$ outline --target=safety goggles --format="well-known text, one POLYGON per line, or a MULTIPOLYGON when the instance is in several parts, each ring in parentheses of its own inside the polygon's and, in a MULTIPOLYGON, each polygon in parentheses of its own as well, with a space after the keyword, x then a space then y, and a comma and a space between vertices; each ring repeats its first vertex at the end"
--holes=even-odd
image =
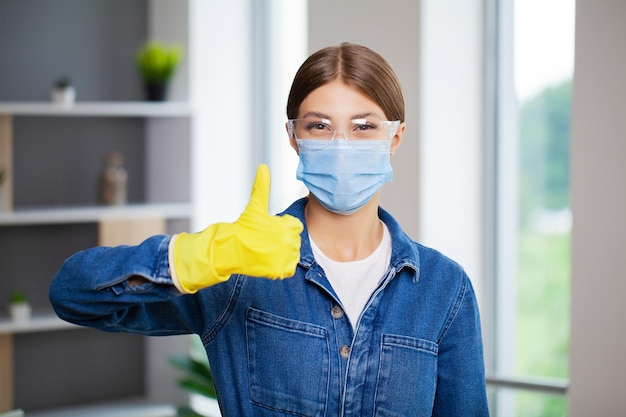
POLYGON ((351 120, 347 123, 337 125, 328 119, 316 117, 308 117, 300 119, 288 119, 288 131, 291 138, 302 140, 334 140, 340 136, 349 141, 372 140, 390 140, 395 135, 400 124, 400 121, 389 121, 371 117, 355 119, 351 120))

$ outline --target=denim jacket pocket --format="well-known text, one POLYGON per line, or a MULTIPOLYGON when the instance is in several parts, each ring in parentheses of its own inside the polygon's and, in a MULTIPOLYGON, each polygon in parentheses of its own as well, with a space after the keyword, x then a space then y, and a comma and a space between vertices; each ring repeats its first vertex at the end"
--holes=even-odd
POLYGON ((387 334, 382 336, 379 373, 378 372, 375 405, 375 417, 401 417, 410 416, 414 417, 431 416, 437 380, 437 361, 438 345, 431 341, 405 336, 387 334), (407 391, 413 393, 413 395, 407 395, 407 391))
POLYGON ((329 387, 330 363, 328 333, 323 327, 282 317, 253 308, 247 309, 246 328, 248 355, 248 365, 250 377, 249 386, 250 396, 252 403, 270 410, 308 417, 324 416, 329 387))

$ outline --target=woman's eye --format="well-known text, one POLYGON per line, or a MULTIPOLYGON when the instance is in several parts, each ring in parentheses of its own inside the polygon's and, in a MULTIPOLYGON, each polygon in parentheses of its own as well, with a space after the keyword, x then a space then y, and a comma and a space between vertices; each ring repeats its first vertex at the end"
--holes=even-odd
POLYGON ((356 126, 356 130, 360 130, 362 131, 376 129, 376 126, 373 124, 367 123, 363 123, 365 124, 357 124, 356 126))
POLYGON ((312 123, 307 126, 308 131, 309 130, 324 130, 328 129, 328 126, 326 124, 322 123, 312 123))

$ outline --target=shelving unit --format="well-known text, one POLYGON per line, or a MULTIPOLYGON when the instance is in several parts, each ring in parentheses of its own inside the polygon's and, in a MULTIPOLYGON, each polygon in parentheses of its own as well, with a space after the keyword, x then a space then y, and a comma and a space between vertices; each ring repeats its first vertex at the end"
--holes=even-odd
POLYGON ((39 315, 33 316, 29 321, 17 322, 9 318, 0 318, 0 370, 0 385, 3 387, 0 395, 0 408, 4 411, 10 410, 13 406, 13 378, 12 374, 14 367, 14 335, 19 334, 46 332, 56 331, 76 327, 69 323, 63 321, 57 317, 52 312, 44 315, 39 315))
MULTIPOLYGON (((21 406, 28 413, 70 415, 63 410, 95 410, 89 407, 94 403, 102 415, 120 410, 140 415, 152 405, 185 400, 185 395, 175 386, 176 371, 167 364, 167 356, 184 352, 188 343, 184 337, 150 338, 134 335, 113 335, 73 325, 56 317, 47 299, 49 281, 66 256, 79 250, 98 245, 136 244, 150 235, 188 231, 193 215, 191 191, 194 108, 188 101, 187 69, 184 63, 170 93, 171 100, 163 102, 145 102, 132 69, 133 43, 154 37, 186 46, 189 21, 185 13, 187 1, 150 1, 124 5, 130 20, 123 38, 107 32, 105 39, 99 39, 99 22, 92 37, 88 28, 74 46, 87 49, 66 56, 71 76, 86 81, 78 88, 77 103, 68 107, 19 95, 0 96, 0 168, 8 172, 0 201, 0 400, 0 412, 21 406), (129 204, 122 206, 102 206, 97 203, 97 175, 102 156, 108 151, 122 151, 129 174, 129 204), (33 307, 33 318, 24 322, 13 322, 5 310, 8 292, 14 288, 27 291, 33 307), (120 51, 124 49, 131 60, 128 77, 121 71, 100 72, 89 59, 82 58, 91 46, 105 47, 104 57, 123 60, 106 63, 121 68, 127 64, 120 51), (137 411, 124 405, 107 411, 106 404, 123 404, 129 401, 139 403, 137 411), (118 52, 116 57, 107 54, 107 48, 118 52), (101 78, 116 74, 113 80, 101 78)), ((52 16, 44 10, 27 10, 15 0, 3 5, 5 11, 19 11, 21 18, 6 38, 20 44, 29 16, 52 16)), ((28 70, 37 67, 37 78, 51 71, 48 64, 42 69, 37 60, 38 53, 32 51, 27 60, 14 60, 30 66, 19 68, 19 82, 29 85, 37 82, 28 70)), ((80 5, 86 19, 94 17, 90 8, 112 7, 104 1, 80 5)), ((46 42, 38 30, 30 30, 31 42, 46 42)), ((56 34, 65 23, 48 19, 56 34)), ((76 8, 76 3, 58 2, 54 8, 76 8)), ((8 85, 0 83, 0 91, 6 94, 8 85)), ((62 41, 60 37, 53 41, 52 48, 62 41)), ((106 12, 95 19, 108 19, 106 12)), ((62 18, 71 20, 73 11, 62 18)), ((0 45, 11 48, 12 44, 5 42, 0 45)))
POLYGON ((14 187, 13 182, 13 162, 12 157, 14 145, 13 140, 13 118, 18 117, 88 117, 111 118, 123 117, 146 118, 188 118, 192 116, 191 107, 188 103, 166 102, 159 103, 141 102, 79 102, 70 107, 44 102, 0 102, 0 167, 5 168, 7 179, 2 188, 3 192, 3 206, 0 211, 0 223, 3 212, 12 212, 14 187))
MULTIPOLYGON (((188 223, 192 212, 187 190, 181 194, 180 189, 188 185, 189 173, 175 174, 169 186, 162 185, 162 161, 178 154, 172 148, 173 139, 159 136, 159 131, 189 134, 188 124, 192 114, 190 105, 186 103, 167 102, 159 103, 137 102, 79 102, 69 108, 46 102, 0 102, 0 165, 7 171, 7 180, 3 187, 3 206, 0 212, 0 229, 8 230, 54 226, 63 228, 69 225, 95 224, 97 245, 137 244, 149 235, 178 232, 167 222, 180 221, 188 223), (144 186, 144 201, 122 206, 104 206, 96 204, 66 205, 53 204, 23 207, 15 202, 13 194, 20 185, 14 181, 15 157, 15 141, 20 140, 20 132, 15 129, 14 120, 19 117, 27 121, 32 117, 36 120, 53 118, 63 120, 70 124, 81 118, 102 119, 137 118, 146 120, 146 158, 154 160, 146 162, 147 176, 144 186), (186 201, 167 201, 173 193, 180 200, 187 196, 186 201), (151 128, 151 123, 157 123, 161 129, 151 128)), ((14 407, 15 335, 25 335, 79 328, 57 318, 53 312, 48 313, 35 315, 31 320, 17 323, 7 318, 0 318, 0 384, 3 388, 0 398, 0 411, 14 407)), ((176 137, 176 147, 189 150, 190 144, 188 136, 180 145, 181 137, 176 137)), ((188 160, 184 151, 178 153, 184 160, 172 160, 184 167, 188 160)))
POLYGON ((258 136, 250 122, 254 118, 251 81, 255 76, 251 47, 253 21, 248 5, 194 0, 150 0, 135 2, 111 2, 107 0, 38 2, 35 9, 18 0, 0 1, 0 14, 7 17, 0 39, 0 51, 13 58, 6 63, 0 83, 0 168, 8 169, 10 178, 2 187, 4 196, 0 218, 0 413, 17 405, 36 415, 71 408, 136 399, 145 404, 181 404, 188 398, 175 384, 178 372, 166 362, 168 356, 185 352, 189 339, 185 335, 156 338, 119 334, 112 335, 63 323, 54 318, 47 300, 49 281, 64 258, 84 248, 117 241, 132 243, 127 231, 136 238, 157 230, 169 233, 198 230, 211 222, 235 220, 247 202, 258 136), (170 102, 145 103, 132 59, 138 45, 147 39, 180 44, 184 52, 183 64, 170 88, 170 102), (95 175, 104 152, 119 146, 129 170, 129 206, 105 207, 97 205, 95 175), (35 317, 27 325, 7 322, 3 297, 15 286, 25 287, 34 300, 35 317), (52 80, 66 73, 76 84, 78 101, 69 108, 46 102, 52 80), (120 390, 120 385, 138 387, 131 395, 120 390))
MULTIPOLYGON (((0 110, 0 163, 8 172, 8 179, 4 186, 4 206, 0 214, 0 228, 27 228, 92 223, 97 225, 97 245, 136 244, 149 235, 168 232, 167 222, 174 220, 188 221, 191 215, 190 201, 168 202, 169 192, 149 183, 153 180, 148 172, 144 202, 120 206, 82 205, 45 205, 33 207, 22 207, 15 205, 13 193, 17 186, 13 180, 15 140, 21 140, 14 126, 14 118, 57 118, 71 123, 78 118, 86 117, 100 119, 135 118, 145 119, 148 126, 153 118, 169 132, 183 125, 182 133, 189 130, 184 128, 192 114, 190 106, 186 103, 106 102, 77 103, 69 108, 42 102, 1 102, 0 110), (157 191, 150 191, 151 187, 157 191)), ((79 327, 63 322, 51 312, 44 315, 37 315, 27 322, 16 323, 8 319, 0 319, 0 361, 1 365, 0 384, 4 387, 0 398, 0 411, 14 407, 15 336, 60 331, 79 327)), ((160 165, 158 161, 171 155, 168 150, 167 139, 147 138, 146 150, 155 160, 154 169, 160 165)), ((188 175, 179 175, 174 182, 174 187, 181 188, 181 181, 185 181, 188 175)), ((187 145, 182 149, 189 149, 189 142, 186 138, 187 145)), ((155 175, 156 180, 162 177, 155 175)))

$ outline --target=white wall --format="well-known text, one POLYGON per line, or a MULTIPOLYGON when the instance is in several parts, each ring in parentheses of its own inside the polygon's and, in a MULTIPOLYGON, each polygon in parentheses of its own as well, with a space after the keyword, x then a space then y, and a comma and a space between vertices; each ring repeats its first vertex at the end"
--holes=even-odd
POLYGON ((419 109, 420 87, 420 1, 412 0, 391 0, 387 1, 369 0, 310 0, 309 5, 309 46, 310 52, 345 41, 362 44, 376 51, 386 58, 394 68, 400 80, 405 97, 407 130, 401 147, 392 158, 394 173, 393 182, 385 185, 382 192, 381 205, 392 213, 400 222, 409 235, 417 240, 419 233, 419 134, 420 118, 419 109))
POLYGON ((571 185, 573 216, 572 270, 572 330, 570 364, 571 387, 569 397, 571 417, 601 416, 606 417, 626 415, 626 332, 625 319, 626 269, 624 265, 624 251, 626 247, 626 188, 623 182, 626 177, 626 139, 624 129, 626 90, 626 49, 623 41, 626 37, 626 2, 615 0, 576 0, 576 34, 575 71, 573 89, 571 158, 571 185))
POLYGON ((192 161, 193 171, 192 184, 193 214, 192 229, 197 232, 212 223, 222 221, 232 222, 236 220, 248 202, 256 168, 252 163, 254 132, 250 122, 252 118, 253 67, 252 63, 253 8, 251 0, 231 0, 227 2, 196 0, 189 0, 190 37, 189 44, 190 89, 189 94, 194 111, 191 129, 194 140, 192 147, 192 161))
POLYGON ((417 154, 420 159, 420 240, 425 244, 436 248, 463 265, 473 282, 479 302, 482 296, 483 264, 483 197, 484 111, 483 107, 484 75, 484 35, 483 0, 422 0, 421 21, 421 96, 420 147, 417 154))
POLYGON ((405 97, 407 130, 402 145, 392 158, 394 181, 383 187, 381 205, 393 214, 412 238, 440 250, 463 265, 473 279, 480 294, 482 226, 482 139, 483 15, 482 0, 460 1, 421 0, 362 1, 356 0, 317 0, 309 2, 309 47, 311 52, 346 41, 364 44, 383 55, 397 71, 405 97))

